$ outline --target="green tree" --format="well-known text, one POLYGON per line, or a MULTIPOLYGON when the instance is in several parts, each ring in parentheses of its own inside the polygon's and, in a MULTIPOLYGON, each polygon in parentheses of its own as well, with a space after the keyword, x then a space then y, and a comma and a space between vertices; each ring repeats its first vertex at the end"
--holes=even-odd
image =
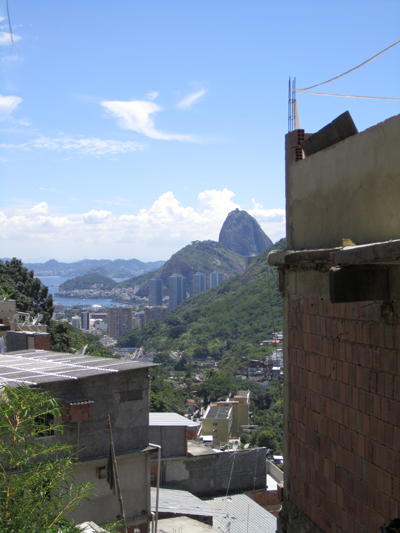
POLYGON ((27 387, 14 388, 4 387, 0 404, 0 531, 10 533, 36 533, 65 531, 71 531, 71 526, 66 523, 65 516, 79 505, 80 500, 88 498, 92 492, 92 486, 89 482, 78 486, 74 481, 70 468, 75 464, 73 448, 53 438, 45 438, 62 433, 62 426, 57 423, 61 413, 59 402, 50 393, 27 387))
POLYGON ((45 324, 49 324, 53 311, 53 303, 52 296, 48 294, 48 289, 38 278, 34 278, 34 272, 23 267, 21 260, 15 258, 4 263, 0 260, 0 287, 3 293, 6 293, 10 299, 16 300, 16 307, 18 311, 30 313, 34 316, 38 313, 43 314, 45 324))

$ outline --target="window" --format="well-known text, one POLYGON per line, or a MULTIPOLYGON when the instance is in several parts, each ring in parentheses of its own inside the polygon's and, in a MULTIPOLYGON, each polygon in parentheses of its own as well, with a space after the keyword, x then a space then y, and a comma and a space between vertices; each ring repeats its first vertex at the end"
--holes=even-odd
POLYGON ((55 433, 54 428, 55 419, 53 413, 47 413, 47 414, 35 418, 35 421, 38 426, 40 426, 41 431, 38 432, 37 437, 45 437, 54 436, 55 433))
POLYGON ((106 468, 106 466, 96 467, 96 477, 99 479, 106 479, 107 475, 106 468))

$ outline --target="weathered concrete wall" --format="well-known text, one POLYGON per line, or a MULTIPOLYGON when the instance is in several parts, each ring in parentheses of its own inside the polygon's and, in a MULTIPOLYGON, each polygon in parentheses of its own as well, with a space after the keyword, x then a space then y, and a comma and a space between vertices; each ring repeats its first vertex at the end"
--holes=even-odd
POLYGON ((209 496, 221 494, 225 494, 229 485, 230 492, 252 490, 254 485, 254 476, 256 476, 255 489, 265 488, 266 482, 266 448, 230 452, 178 459, 167 460, 163 462, 163 485, 178 486, 198 496, 209 496))
MULTIPOLYGON (((127 517, 131 518, 138 517, 139 522, 146 522, 150 514, 150 477, 149 454, 145 452, 133 454, 130 451, 146 448, 149 442, 149 402, 148 369, 143 369, 91 376, 74 381, 59 381, 42 385, 59 399, 78 395, 95 402, 89 406, 90 418, 77 422, 62 422, 64 426, 64 433, 45 440, 56 439, 77 447, 80 464, 73 470, 77 483, 90 481, 94 483, 96 496, 92 504, 85 502, 70 516, 77 522, 91 520, 99 524, 114 521, 120 512, 117 496, 113 494, 104 478, 99 479, 97 468, 105 468, 109 446, 109 434, 107 424, 107 413, 110 413, 121 488, 127 517)), ((147 530, 147 525, 143 525, 143 531, 147 530)))
POLYGON ((186 427, 184 426, 173 427, 167 426, 152 426, 149 428, 150 442, 162 446, 162 457, 173 457, 186 456, 186 427))
POLYGON ((287 153, 286 171, 287 245, 289 249, 308 249, 341 246, 342 238, 349 238, 356 244, 384 241, 400 237, 400 211, 399 207, 400 193, 400 114, 298 162, 290 163, 287 153))
MULTIPOLYGON (((105 477, 98 479, 98 468, 102 469, 103 475, 105 475, 106 458, 79 464, 74 470, 75 479, 77 483, 91 482, 95 484, 95 495, 92 499, 92 503, 84 501, 80 507, 68 517, 73 519, 78 523, 90 520, 98 524, 104 524, 111 521, 116 521, 120 511, 118 496, 114 495, 109 486, 105 477)), ((149 454, 127 455, 117 457, 118 474, 120 482, 126 517, 130 523, 133 519, 138 523, 147 522, 151 507, 149 491, 145 490, 149 470, 148 466, 149 454)))
POLYGON ((61 440, 67 443, 78 447, 78 454, 79 460, 86 460, 107 455, 109 446, 109 436, 107 426, 107 413, 110 413, 115 448, 117 454, 131 451, 135 449, 144 448, 149 444, 149 421, 148 417, 149 407, 148 372, 147 368, 117 373, 92 376, 74 381, 62 381, 44 384, 43 388, 47 389, 56 397, 61 399, 76 395, 80 395, 87 399, 95 401, 90 406, 90 418, 80 423, 78 442, 78 426, 77 422, 63 423, 65 430, 61 440), (128 390, 137 392, 130 397, 135 399, 130 399, 129 395, 125 394, 128 390))

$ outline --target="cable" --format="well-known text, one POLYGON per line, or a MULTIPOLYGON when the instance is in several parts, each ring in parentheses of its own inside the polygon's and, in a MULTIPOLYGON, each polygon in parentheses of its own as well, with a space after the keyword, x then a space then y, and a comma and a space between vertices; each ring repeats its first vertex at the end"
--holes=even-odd
POLYGON ((399 39, 391 45, 371 58, 365 61, 359 65, 351 69, 340 75, 326 81, 306 88, 296 89, 292 92, 303 92, 316 87, 326 84, 345 76, 346 75, 360 68, 366 64, 370 62, 381 55, 388 50, 399 43, 400 39, 399 39))
POLYGON ((300 92, 304 94, 319 95, 329 96, 340 97, 354 98, 363 99, 368 99, 385 100, 400 101, 400 98, 377 97, 371 96, 362 96, 350 95, 346 95, 327 93, 322 93, 314 92, 303 90, 299 90, 296 92, 300 92))

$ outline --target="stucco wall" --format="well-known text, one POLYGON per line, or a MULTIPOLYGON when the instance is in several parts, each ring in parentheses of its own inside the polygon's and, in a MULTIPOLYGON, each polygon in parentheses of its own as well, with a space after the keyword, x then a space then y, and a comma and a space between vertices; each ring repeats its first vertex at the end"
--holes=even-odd
POLYGON ((90 407, 90 419, 80 422, 78 442, 78 422, 63 422, 64 432, 61 437, 62 441, 72 445, 78 445, 78 460, 85 460, 107 455, 109 446, 109 435, 107 427, 107 413, 110 413, 115 449, 118 454, 140 448, 145 448, 149 442, 149 407, 148 370, 146 368, 135 370, 87 377, 74 381, 59 381, 46 384, 42 387, 48 390, 56 397, 61 399, 69 396, 80 395, 95 402, 90 407), (141 391, 141 399, 125 400, 121 393, 132 391, 141 391))
POLYGON ((298 162, 291 163, 286 159, 287 235, 288 249, 302 249, 325 248, 341 246, 343 238, 350 238, 355 244, 363 244, 400 238, 400 211, 399 207, 400 193, 400 114, 298 162))
POLYGON ((93 503, 85 502, 70 516, 77 522, 91 520, 99 524, 114 521, 120 513, 118 499, 110 489, 105 478, 98 479, 97 467, 105 467, 109 448, 109 433, 107 425, 107 413, 110 413, 120 482, 127 518, 137 517, 138 522, 146 522, 150 512, 150 475, 149 454, 145 452, 133 454, 129 452, 147 447, 149 442, 149 402, 148 369, 145 368, 117 373, 92 376, 74 381, 56 381, 42 386, 59 399, 78 395, 95 402, 90 407, 90 418, 79 422, 62 422, 64 426, 64 433, 45 440, 56 439, 77 447, 80 464, 73 470, 77 483, 94 482, 96 497, 92 498, 93 503), (136 391, 134 395, 129 395, 129 391, 136 391))
POLYGON ((184 458, 167 460, 163 462, 163 485, 178 486, 198 496, 209 496, 221 494, 225 494, 229 485, 230 492, 265 488, 266 482, 266 448, 257 449, 184 458))
MULTIPOLYGON (((146 522, 150 511, 150 492, 145 489, 149 472, 148 462, 149 454, 140 454, 136 455, 128 455, 117 457, 118 473, 127 520, 135 519, 136 523, 146 522)), ((105 478, 97 479, 97 468, 106 467, 106 459, 79 464, 74 470, 75 481, 80 484, 89 481, 95 484, 95 495, 92 499, 92 503, 83 501, 81 506, 68 517, 73 519, 78 523, 90 520, 98 524, 102 524, 116 520, 120 512, 119 499, 111 490, 105 478)))
POLYGON ((162 446, 162 457, 167 457, 186 456, 186 426, 179 426, 175 427, 171 426, 153 426, 149 428, 150 436, 150 442, 162 446))

